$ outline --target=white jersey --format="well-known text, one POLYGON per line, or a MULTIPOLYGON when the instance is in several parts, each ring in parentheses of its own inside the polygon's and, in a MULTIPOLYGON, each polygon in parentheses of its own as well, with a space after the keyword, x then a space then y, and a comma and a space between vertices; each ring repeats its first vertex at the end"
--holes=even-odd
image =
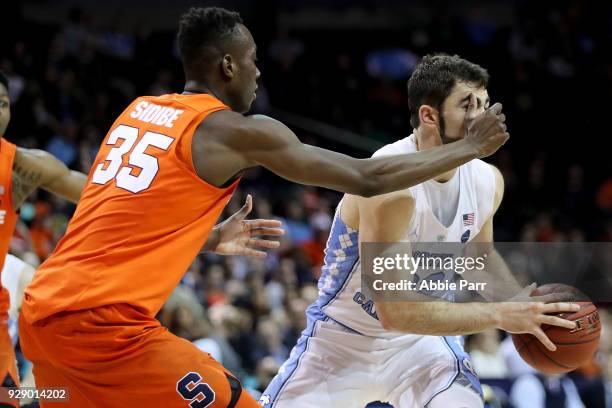
MULTIPOLYGON (((458 168, 452 179, 443 186, 433 180, 412 187, 408 189, 415 200, 415 209, 405 236, 406 240, 412 242, 468 242, 476 236, 484 224, 493 213, 495 189, 495 174, 491 166, 480 160, 472 160, 458 168), (439 220, 435 215, 448 217, 448 220, 439 220), (456 208, 440 208, 440 205, 453 206, 456 208), (448 196, 446 201, 441 199, 448 196)), ((329 239, 327 243, 325 262, 319 283, 320 298, 308 310, 310 319, 330 318, 350 329, 358 333, 370 336, 387 338, 399 336, 403 334, 385 330, 379 321, 372 301, 361 291, 361 273, 358 248, 358 232, 345 225, 340 217, 341 202, 337 209, 329 239)), ((386 145, 375 153, 374 157, 412 153, 417 151, 416 136, 412 135, 392 144, 386 145)))
MULTIPOLYGON (((374 400, 388 402, 397 407, 426 407, 435 398, 447 391, 445 398, 457 402, 460 392, 467 393, 471 401, 462 400, 462 406, 482 407, 482 390, 460 336, 428 336, 395 332, 384 330, 377 317, 373 301, 362 292, 359 253, 359 232, 347 226, 340 217, 341 202, 336 211, 325 252, 325 262, 318 285, 320 298, 307 309, 307 325, 290 356, 270 383, 260 399, 260 404, 265 408, 318 407, 362 407, 374 400)), ((444 185, 429 181, 408 189, 416 202, 415 210, 405 236, 406 240, 412 242, 467 242, 476 236, 493 211, 495 188, 495 174, 490 166, 479 160, 474 160, 458 168, 452 179, 444 185)), ((402 154, 416 152, 415 137, 411 136, 381 148, 374 156, 402 154)))
POLYGON ((9 333, 15 345, 17 338, 18 306, 16 301, 18 294, 19 283, 24 269, 27 264, 20 259, 10 254, 7 253, 1 275, 1 285, 8 290, 10 297, 9 322, 9 333))

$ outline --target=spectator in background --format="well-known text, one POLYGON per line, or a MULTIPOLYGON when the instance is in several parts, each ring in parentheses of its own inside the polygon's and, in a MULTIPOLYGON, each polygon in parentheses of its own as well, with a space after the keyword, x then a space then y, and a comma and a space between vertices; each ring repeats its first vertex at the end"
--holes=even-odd
POLYGON ((512 341, 511 336, 507 336, 499 350, 500 354, 505 361, 509 371, 510 378, 514 380, 510 395, 510 400, 514 408, 586 408, 582 402, 574 383, 567 375, 544 375, 539 373, 525 362, 518 353, 512 341))
POLYGON ((494 329, 489 330, 469 336, 469 353, 471 357, 473 367, 476 373, 480 378, 487 379, 495 379, 506 378, 508 375, 508 370, 505 361, 499 352, 500 344, 500 334, 498 330, 494 329))
POLYGON ((514 408, 586 408, 581 399, 574 383, 568 376, 560 375, 524 374, 515 380, 512 389, 510 398, 514 408))
POLYGON ((68 166, 74 164, 78 154, 78 149, 76 143, 79 131, 79 126, 73 119, 65 119, 62 124, 61 129, 49 142, 46 148, 47 151, 52 154, 68 166))

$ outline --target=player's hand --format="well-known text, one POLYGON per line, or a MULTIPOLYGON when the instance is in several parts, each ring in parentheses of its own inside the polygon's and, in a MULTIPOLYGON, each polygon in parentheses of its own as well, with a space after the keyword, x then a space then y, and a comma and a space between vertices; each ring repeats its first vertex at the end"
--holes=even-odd
POLYGON ((489 156, 494 153, 508 140, 509 136, 505 123, 505 116, 502 112, 502 104, 496 103, 481 114, 477 114, 477 100, 474 94, 471 94, 466 117, 466 132, 465 139, 475 151, 478 158, 489 156))
POLYGON ((244 205, 241 209, 226 220, 216 226, 215 229, 218 234, 218 242, 212 249, 213 252, 223 255, 240 255, 256 257, 266 257, 266 252, 260 249, 273 249, 279 247, 279 241, 274 239, 261 238, 265 236, 280 236, 284 234, 284 230, 280 228, 282 224, 279 220, 265 219, 246 220, 247 215, 252 211, 252 196, 248 195, 244 205))
POLYGON ((499 303, 495 303, 495 308, 498 314, 499 323, 497 327, 510 333, 529 333, 535 336, 548 349, 552 351, 556 351, 556 346, 550 340, 540 326, 543 324, 562 327, 570 330, 575 328, 575 322, 556 316, 561 313, 568 312, 577 312, 581 307, 577 304, 568 302, 573 295, 566 293, 553 293, 541 296, 529 296, 536 287, 535 283, 526 287, 507 302, 499 303))

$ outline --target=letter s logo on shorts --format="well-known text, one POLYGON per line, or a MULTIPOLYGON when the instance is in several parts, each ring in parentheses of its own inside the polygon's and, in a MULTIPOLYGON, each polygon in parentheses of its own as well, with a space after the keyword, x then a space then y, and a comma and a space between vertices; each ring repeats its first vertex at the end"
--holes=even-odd
POLYGON ((193 372, 189 372, 176 383, 176 390, 183 399, 190 401, 188 405, 192 408, 205 408, 210 406, 215 400, 215 393, 207 383, 202 382, 202 377, 197 373, 193 372))

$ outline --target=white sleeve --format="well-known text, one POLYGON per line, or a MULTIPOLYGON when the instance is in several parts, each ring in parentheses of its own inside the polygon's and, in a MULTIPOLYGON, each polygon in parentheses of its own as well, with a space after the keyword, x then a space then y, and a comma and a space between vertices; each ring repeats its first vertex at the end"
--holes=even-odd
POLYGON ((515 408, 545 408, 545 392, 541 383, 536 377, 530 374, 526 374, 518 378, 512 387, 510 395, 510 400, 515 408))
POLYGON ((411 148, 411 141, 410 141, 413 136, 411 136, 386 145, 377 150, 372 156, 373 158, 411 153, 416 151, 416 148, 411 148))
POLYGON ((381 148, 375 152, 373 153, 372 158, 388 156, 397 155, 402 153, 397 152, 393 145, 386 145, 381 148))
POLYGON ((17 297, 21 273, 26 265, 22 260, 10 254, 7 253, 1 275, 1 285, 9 291, 11 302, 11 309, 14 309, 15 301, 14 301, 17 297))

